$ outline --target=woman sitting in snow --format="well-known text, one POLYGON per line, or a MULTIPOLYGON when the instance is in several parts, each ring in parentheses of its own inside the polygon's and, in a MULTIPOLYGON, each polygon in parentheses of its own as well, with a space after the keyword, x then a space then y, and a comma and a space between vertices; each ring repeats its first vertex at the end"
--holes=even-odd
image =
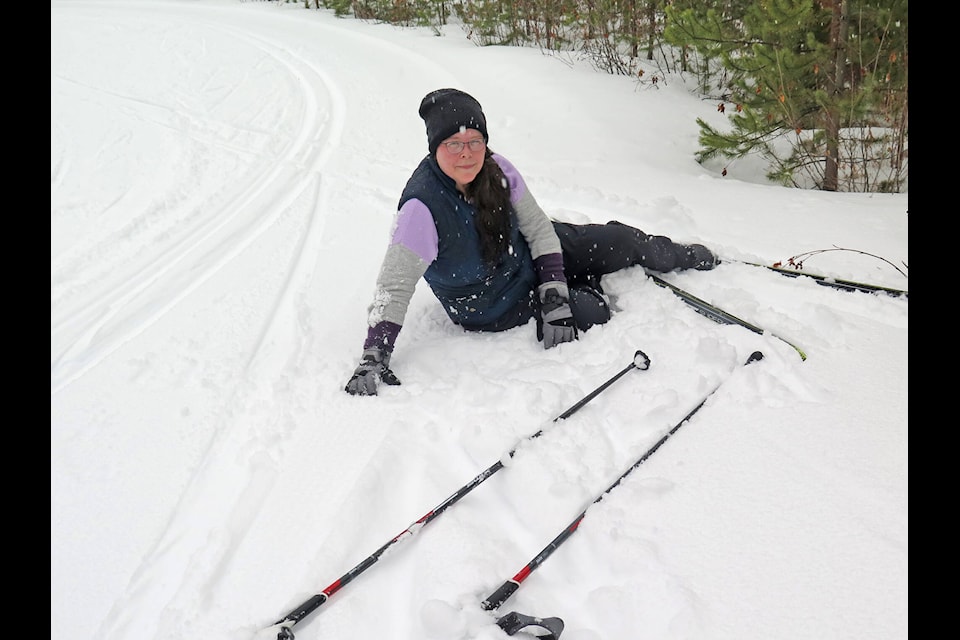
POLYGON ((604 224, 573 224, 551 221, 535 200, 517 169, 503 156, 491 151, 485 117, 480 104, 470 95, 455 89, 438 89, 423 98, 418 113, 425 122, 429 153, 419 164, 402 192, 392 238, 383 260, 368 318, 369 326, 360 362, 344 389, 354 395, 376 395, 380 382, 391 385, 401 384, 389 367, 391 355, 417 282, 424 277, 451 320, 469 331, 505 331, 537 319, 537 338, 547 348, 576 339, 579 333, 610 319, 610 307, 598 283, 601 275, 636 265, 661 273, 677 269, 711 270, 719 261, 703 244, 683 245, 614 221, 604 224))

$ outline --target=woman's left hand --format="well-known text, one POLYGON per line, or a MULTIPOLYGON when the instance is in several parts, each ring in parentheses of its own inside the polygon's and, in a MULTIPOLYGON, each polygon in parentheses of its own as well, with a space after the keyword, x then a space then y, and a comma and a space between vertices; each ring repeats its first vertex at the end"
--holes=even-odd
POLYGON ((561 343, 576 340, 578 336, 577 329, 569 302, 569 291, 567 285, 561 282, 548 282, 540 285, 538 291, 541 301, 542 337, 544 348, 549 349, 561 343))

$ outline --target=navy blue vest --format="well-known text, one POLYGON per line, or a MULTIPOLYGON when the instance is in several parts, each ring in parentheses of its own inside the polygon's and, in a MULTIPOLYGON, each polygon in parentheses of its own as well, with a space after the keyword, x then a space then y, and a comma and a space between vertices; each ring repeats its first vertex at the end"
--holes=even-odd
POLYGON ((536 286, 537 278, 528 244, 519 231, 515 213, 511 210, 510 246, 493 268, 483 260, 479 236, 474 223, 476 209, 463 198, 452 179, 443 173, 432 154, 423 159, 407 183, 402 193, 399 206, 411 199, 418 199, 430 209, 438 234, 438 256, 425 272, 424 278, 453 322, 475 330, 503 330, 527 322, 532 315, 532 292, 536 286))

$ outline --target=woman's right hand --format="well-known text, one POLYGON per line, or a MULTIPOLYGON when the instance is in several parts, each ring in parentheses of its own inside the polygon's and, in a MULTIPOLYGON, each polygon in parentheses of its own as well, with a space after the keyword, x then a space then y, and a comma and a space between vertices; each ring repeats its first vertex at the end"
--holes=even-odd
POLYGON ((377 395, 380 382, 390 385, 401 385, 400 381, 389 367, 391 354, 374 348, 364 350, 359 364, 345 386, 345 391, 352 395, 377 395))

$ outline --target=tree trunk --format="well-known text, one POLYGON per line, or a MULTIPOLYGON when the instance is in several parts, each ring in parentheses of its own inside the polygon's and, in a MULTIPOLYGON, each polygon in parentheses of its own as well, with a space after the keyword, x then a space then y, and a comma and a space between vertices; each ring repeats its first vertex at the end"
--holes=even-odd
POLYGON ((825 116, 826 150, 826 160, 823 181, 821 188, 826 191, 837 191, 839 182, 840 126, 840 112, 839 99, 843 90, 844 74, 846 63, 846 46, 848 11, 848 0, 831 0, 830 44, 834 66, 830 71, 827 86, 829 90, 829 98, 825 116))

